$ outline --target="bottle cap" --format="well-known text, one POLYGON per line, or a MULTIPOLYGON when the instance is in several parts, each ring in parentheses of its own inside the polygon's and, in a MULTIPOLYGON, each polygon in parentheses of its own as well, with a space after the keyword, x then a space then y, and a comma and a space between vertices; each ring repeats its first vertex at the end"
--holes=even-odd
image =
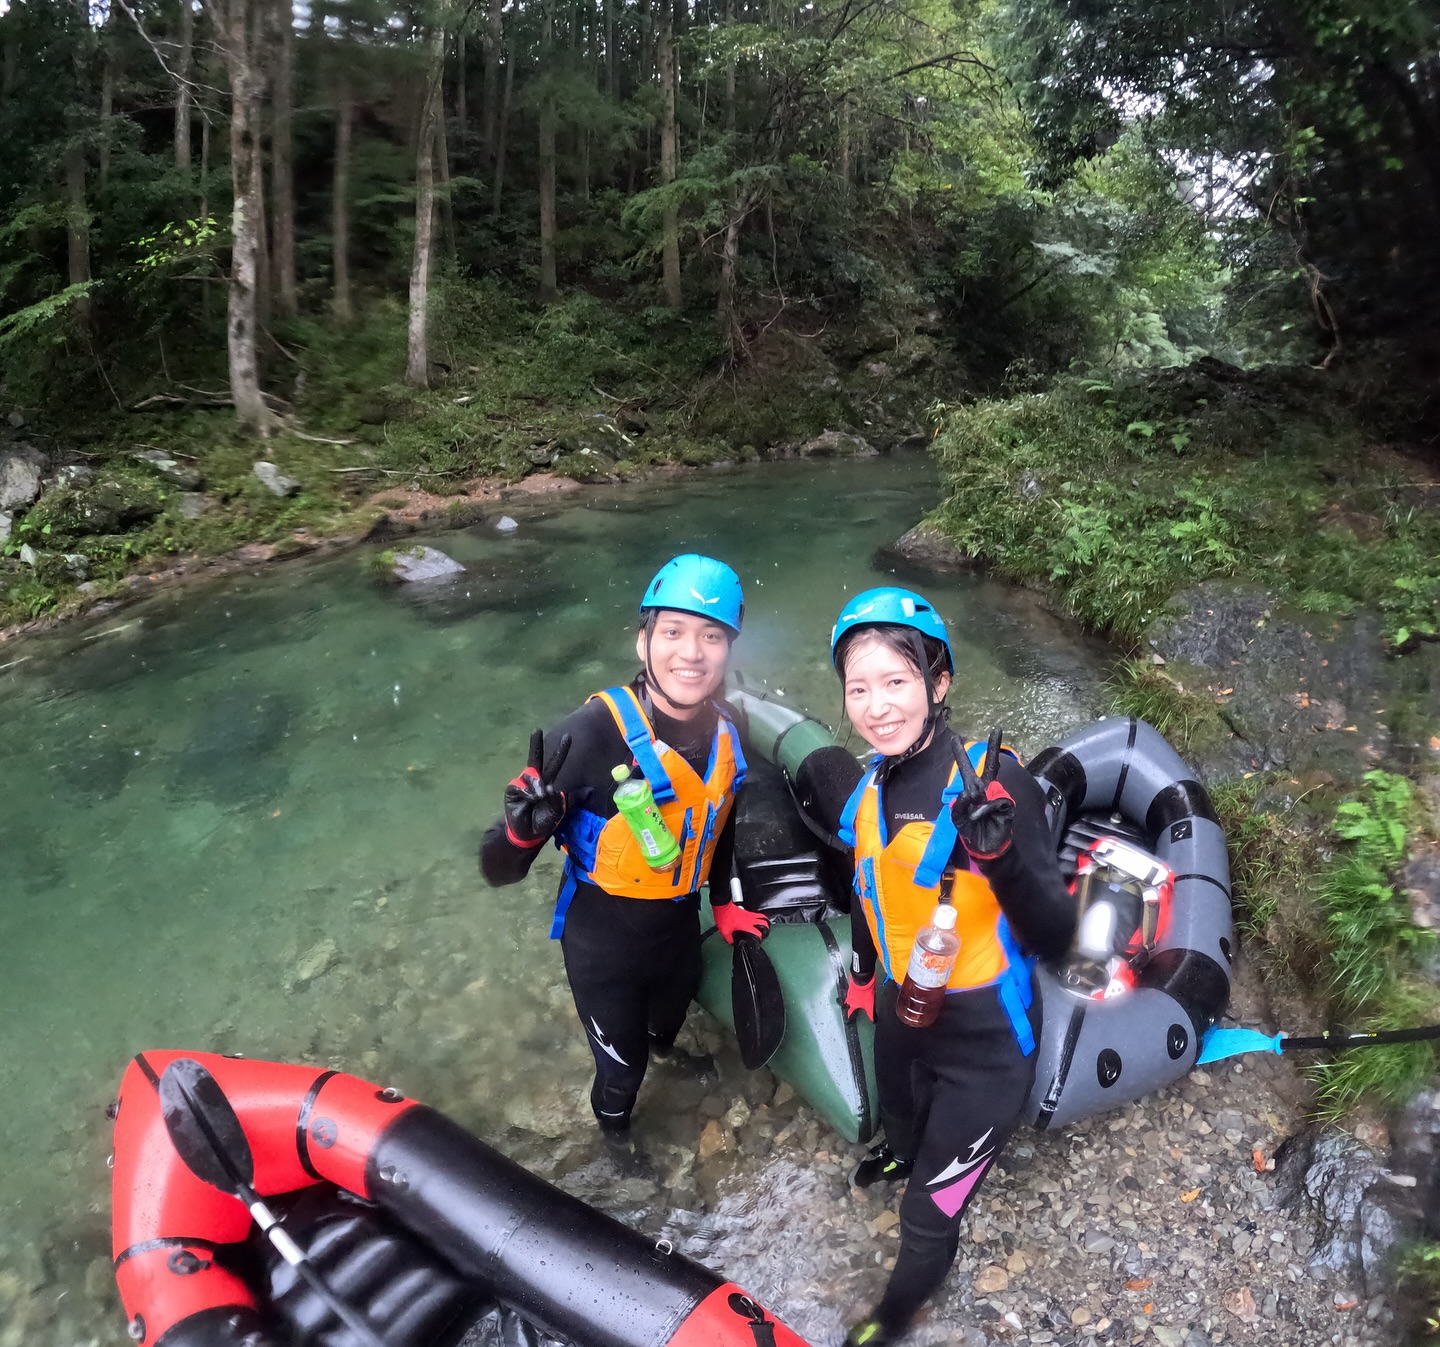
POLYGON ((612 779, 619 783, 628 780, 630 776, 630 768, 622 764, 614 767, 611 773, 612 779))
POLYGON ((958 915, 954 906, 948 903, 942 903, 937 906, 933 920, 934 926, 943 930, 951 930, 955 928, 958 915))

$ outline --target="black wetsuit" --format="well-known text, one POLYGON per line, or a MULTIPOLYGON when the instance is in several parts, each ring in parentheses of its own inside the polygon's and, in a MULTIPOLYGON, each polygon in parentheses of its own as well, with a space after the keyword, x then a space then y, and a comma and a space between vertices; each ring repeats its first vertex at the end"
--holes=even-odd
MULTIPOLYGON (((590 1101, 601 1125, 615 1131, 627 1126, 652 1051, 669 1051, 701 982, 699 890, 675 900, 640 899, 615 895, 581 880, 566 915, 561 941, 567 977, 597 1068, 590 1101)), ((569 733, 573 743, 554 783, 564 793, 567 813, 582 808, 607 819, 614 815, 612 768, 632 761, 631 752, 604 701, 590 700, 544 734, 547 746, 569 733)), ((630 684, 641 698, 657 737, 677 752, 701 777, 705 775, 716 727, 716 710, 708 705, 691 721, 678 721, 658 710, 645 693, 643 675, 630 684)), ((502 818, 487 830, 480 846, 480 868, 488 883, 499 886, 523 879, 541 848, 522 849, 508 839, 502 818)), ((710 872, 712 903, 728 903, 736 812, 733 808, 715 843, 710 872)))
MULTIPOLYGON (((948 992, 937 1021, 922 1030, 903 1025, 894 1013, 899 988, 882 970, 875 1000, 877 1081, 887 1142, 898 1157, 915 1163, 900 1209, 901 1239, 896 1266, 876 1315, 896 1330, 903 1326, 941 1285, 955 1257, 964 1210, 1016 1124, 1034 1079, 1036 1053, 1024 1054, 996 986, 948 992)), ((1016 802, 1012 845, 998 859, 979 862, 1014 935, 1027 953, 1043 958, 1059 957, 1072 943, 1076 903, 1059 872, 1040 787, 1024 767, 1006 757, 998 777, 1016 802)), ((889 837, 907 823, 934 820, 955 761, 951 730, 942 727, 931 744, 910 759, 882 767, 879 792, 889 837)), ((876 972, 877 956, 858 897, 851 903, 856 975, 863 980, 876 972)), ((1030 1022, 1037 1041, 1041 1026, 1039 992, 1031 999, 1030 1022)), ((957 841, 954 865, 968 869, 969 857, 957 841)))

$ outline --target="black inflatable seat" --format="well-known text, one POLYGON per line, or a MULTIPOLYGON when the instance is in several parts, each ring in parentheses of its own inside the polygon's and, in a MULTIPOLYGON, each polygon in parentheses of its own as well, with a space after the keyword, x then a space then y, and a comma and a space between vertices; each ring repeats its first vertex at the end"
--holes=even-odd
POLYGON ((769 859, 739 860, 739 870, 746 907, 763 913, 776 923, 820 921, 835 898, 830 881, 828 864, 818 851, 810 851, 791 856, 769 859))
MULTIPOLYGON (((389 1347, 445 1347, 458 1342, 478 1317, 493 1309, 493 1301, 461 1278, 446 1261, 372 1205, 328 1186, 319 1186, 275 1205, 284 1211, 283 1224, 338 1296, 363 1313, 389 1347)), ((263 1253, 270 1298, 275 1315, 288 1326, 294 1347, 361 1347, 355 1335, 266 1242, 263 1253)))

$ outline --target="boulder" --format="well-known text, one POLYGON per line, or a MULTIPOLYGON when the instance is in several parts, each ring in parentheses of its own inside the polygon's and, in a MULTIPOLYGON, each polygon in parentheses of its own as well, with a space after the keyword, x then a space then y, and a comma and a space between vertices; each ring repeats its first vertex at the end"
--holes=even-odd
POLYGON ((30 449, 26 448, 18 451, 0 455, 0 510, 10 510, 31 505, 41 495, 41 475, 44 464, 43 456, 30 449))
POLYGON ((25 426, 26 422, 22 413, 17 410, 13 410, 8 414, 7 421, 10 427, 17 430, 21 429, 25 426))
POLYGON ((252 470, 254 475, 270 492, 278 497, 287 497, 296 493, 300 488, 300 483, 296 480, 283 475, 276 464, 266 461, 259 461, 254 464, 252 470))
POLYGON ((12 532, 14 519, 13 513, 6 511, 0 511, 0 546, 9 541, 12 532))
POLYGON ((147 449, 135 451, 132 455, 135 459, 149 467, 162 479, 186 490, 193 490, 201 485, 202 475, 195 467, 180 464, 174 457, 160 450, 147 449))
POLYGON ((88 487, 57 487, 46 493, 30 513, 29 522, 42 526, 49 524, 53 533, 65 535, 111 534, 123 531, 126 527, 152 519, 160 512, 161 504, 157 497, 136 484, 116 479, 104 479, 88 487))
POLYGON ((516 520, 506 514, 498 520, 495 526, 497 532, 504 534, 511 534, 518 530, 519 526, 516 520))
POLYGON ((878 451, 860 435, 844 431, 826 430, 816 437, 800 446, 796 452, 803 457, 868 457, 877 455, 878 451))
POLYGON ((1169 612, 1155 621, 1145 633, 1147 648, 1173 668, 1189 666, 1197 673, 1183 679, 1184 690, 1215 701, 1234 737, 1196 765, 1213 775, 1269 769, 1338 771, 1347 778, 1357 776, 1385 753, 1388 730, 1377 708, 1390 683, 1379 625, 1372 613, 1361 612, 1352 617, 1334 618, 1288 610, 1276 595, 1256 586, 1215 579, 1190 588, 1173 597, 1169 612))
POLYGON ((922 522, 910 530, 893 543, 877 549, 875 561, 882 569, 914 573, 921 577, 966 573, 976 569, 976 559, 962 549, 940 530, 922 522))
POLYGON ((435 580, 464 573, 465 567, 441 551, 422 545, 403 551, 394 552, 390 565, 391 574, 402 581, 409 583, 435 580))

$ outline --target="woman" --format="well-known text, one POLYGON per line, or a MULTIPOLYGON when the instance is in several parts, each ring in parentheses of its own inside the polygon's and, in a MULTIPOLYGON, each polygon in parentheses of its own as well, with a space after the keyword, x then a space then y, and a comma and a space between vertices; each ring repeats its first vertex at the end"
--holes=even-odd
POLYGON ((553 837, 566 856, 550 937, 561 939, 567 979, 597 1067, 590 1102, 603 1134, 628 1146, 630 1118, 651 1055, 670 1052, 701 978, 699 891, 708 879, 716 923, 727 942, 740 930, 763 936, 769 921, 730 902, 735 799, 746 774, 738 731, 720 702, 732 642, 740 634, 744 596, 734 570, 718 560, 691 554, 674 558, 658 571, 642 598, 635 650, 643 668, 629 684, 596 693, 548 734, 554 749, 547 760, 542 732, 532 735, 529 765, 506 786, 502 818, 488 829, 480 847, 480 868, 490 885, 503 885, 523 879, 544 842, 553 837), (613 799, 617 765, 644 777, 681 852, 677 862, 652 870, 613 799))
POLYGON ((847 717, 878 755, 845 806, 838 834, 854 850, 855 888, 852 909, 855 961, 846 1001, 848 1013, 868 1013, 876 1023, 876 1072, 886 1139, 859 1164, 851 1179, 859 1187, 911 1178, 900 1207, 900 1248, 882 1300, 847 1336, 847 1347, 882 1347, 903 1335, 925 1301, 939 1289, 956 1255, 962 1214, 1017 1121, 1033 1082, 1041 1003, 1031 987, 1033 959, 1059 956, 1071 945, 1075 921, 1073 900, 1059 872, 1039 786, 993 733, 988 746, 965 744, 948 726, 944 702, 956 669, 945 625, 928 601, 908 590, 884 588, 864 592, 846 605, 831 634, 832 660, 842 680, 847 717), (909 1027, 897 1017, 896 1003, 916 933, 930 922, 940 901, 954 903, 961 947, 938 1018, 926 1028, 909 1027))

